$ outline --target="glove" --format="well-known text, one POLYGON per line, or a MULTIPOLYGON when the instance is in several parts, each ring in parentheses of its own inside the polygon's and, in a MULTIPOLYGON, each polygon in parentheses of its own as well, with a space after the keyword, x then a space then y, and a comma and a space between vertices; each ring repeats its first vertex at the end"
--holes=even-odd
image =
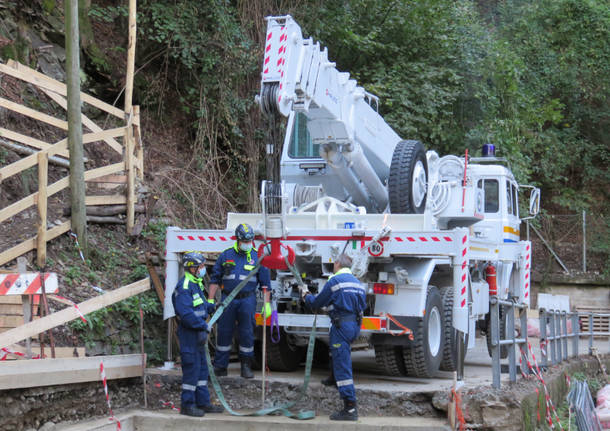
POLYGON ((206 308, 206 312, 210 315, 213 314, 217 307, 217 306, 215 303, 214 299, 208 299, 206 303, 205 304, 206 308))
POLYGON ((198 344, 202 347, 204 347, 207 341, 208 333, 207 327, 206 329, 198 332, 198 344))
POLYGON ((299 290, 301 295, 302 300, 303 299, 310 293, 306 286, 302 285, 304 286, 299 286, 299 290))

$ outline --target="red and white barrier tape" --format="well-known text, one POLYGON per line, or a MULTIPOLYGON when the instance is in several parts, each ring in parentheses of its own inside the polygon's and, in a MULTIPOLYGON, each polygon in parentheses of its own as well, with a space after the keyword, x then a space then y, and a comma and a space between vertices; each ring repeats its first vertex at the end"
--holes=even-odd
MULTIPOLYGON (((5 361, 9 355, 19 356, 20 357, 25 358, 25 354, 21 352, 13 351, 9 349, 5 348, 0 349, 0 350, 5 353, 0 357, 0 361, 5 361)), ((40 359, 40 355, 36 355, 32 356, 33 357, 29 359, 40 359)))
MULTIPOLYGON (((540 369, 537 363, 535 355, 533 351, 530 343, 528 343, 528 349, 531 354, 534 365, 532 365, 528 358, 527 365, 534 375, 541 383, 544 390, 544 394, 546 407, 546 414, 545 418, 548 422, 550 428, 554 430, 553 418, 561 431, 563 428, 560 421, 560 419, 550 396, 545 382, 540 369)), ((523 356, 524 353, 521 347, 519 347, 523 356)))
POLYGON ((104 388, 106 399, 110 414, 111 415, 109 419, 111 421, 115 421, 117 425, 117 431, 121 431, 121 424, 119 420, 115 417, 111 407, 108 390, 106 377, 103 362, 102 360, 100 363, 100 372, 104 388))
POLYGON ((180 411, 180 409, 176 407, 175 406, 173 402, 169 401, 165 402, 167 401, 160 400, 160 404, 161 403, 163 407, 167 407, 171 408, 171 409, 176 411, 180 411))
POLYGON ((85 259, 80 246, 77 235, 74 232, 70 231, 70 237, 71 235, 74 239, 80 256, 83 262, 86 263, 85 259))
POLYGON ((69 299, 66 298, 58 295, 53 295, 56 297, 67 302, 71 303, 72 306, 74 306, 78 313, 82 321, 86 323, 88 322, 84 315, 83 314, 80 310, 77 304, 69 299))

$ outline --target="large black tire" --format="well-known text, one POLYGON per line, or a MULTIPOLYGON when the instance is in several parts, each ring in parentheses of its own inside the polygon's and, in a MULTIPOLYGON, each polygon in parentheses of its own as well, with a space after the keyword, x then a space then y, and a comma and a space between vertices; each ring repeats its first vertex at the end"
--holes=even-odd
MULTIPOLYGON (((500 340, 506 340, 506 329, 507 325, 506 322, 507 316, 503 306, 499 304, 499 320, 500 340)), ((492 357, 491 342, 491 321, 490 323, 491 310, 486 316, 486 321, 487 325, 486 332, 486 340, 488 353, 490 357, 492 357)), ((500 347, 500 355, 501 359, 507 358, 509 352, 508 345, 504 345, 500 347)))
POLYGON ((452 317, 454 294, 452 287, 446 287, 441 289, 441 294, 443 306, 443 328, 444 346, 442 360, 440 366, 440 370, 447 371, 456 371, 457 369, 458 356, 457 351, 457 331, 453 326, 452 321, 452 317))
POLYGON ((400 141, 394 149, 390 170, 388 185, 390 212, 396 214, 402 214, 423 213, 425 209, 427 194, 428 168, 425 150, 421 142, 409 140, 410 141, 400 141))
POLYGON ((271 342, 269 329, 267 329, 266 351, 267 349, 266 360, 267 364, 270 370, 275 371, 283 371, 287 372, 296 370, 301 362, 305 359, 306 348, 303 346, 298 346, 291 343, 285 331, 281 328, 280 336, 280 340, 277 344, 271 342))
POLYGON ((376 362, 382 373, 392 376, 407 376, 402 350, 402 346, 384 345, 375 344, 374 346, 376 362))
POLYGON ((444 347, 443 328, 443 308, 441 296, 437 287, 429 286, 427 292, 425 314, 423 318, 418 320, 416 328, 412 328, 414 335, 414 339, 412 345, 403 347, 404 364, 406 369, 407 375, 417 377, 433 377, 439 369, 443 356, 444 347))

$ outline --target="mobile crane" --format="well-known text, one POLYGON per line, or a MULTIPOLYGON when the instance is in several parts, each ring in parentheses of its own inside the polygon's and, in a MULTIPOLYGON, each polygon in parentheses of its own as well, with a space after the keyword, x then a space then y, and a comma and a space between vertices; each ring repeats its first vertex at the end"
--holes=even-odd
MULTIPOLYGON (((520 188, 531 188, 529 214, 534 217, 539 209, 540 191, 532 186, 519 186, 506 161, 495 156, 494 145, 485 144, 482 157, 440 156, 414 140, 402 140, 378 113, 379 99, 358 86, 348 73, 339 72, 319 43, 303 38, 300 26, 289 16, 268 17, 259 102, 262 112, 289 117, 281 157, 281 183, 263 182, 261 192, 262 213, 228 213, 226 230, 187 230, 171 227, 166 232, 166 298, 170 298, 179 276, 180 253, 194 249, 216 254, 233 245, 233 230, 240 223, 250 223, 258 233, 256 240, 267 242, 258 249, 264 264, 274 269, 273 293, 277 306, 282 336, 279 344, 270 344, 266 359, 271 369, 292 370, 300 364, 313 315, 307 313, 299 299, 296 272, 287 270, 287 262, 294 266, 312 293, 321 289, 331 273, 334 260, 343 251, 354 259, 352 270, 368 288, 368 308, 362 323, 362 333, 375 351, 376 361, 387 374, 431 377, 439 370, 459 370, 467 348, 474 347, 476 326, 484 330, 490 325, 490 295, 530 305, 531 242, 520 240, 518 194, 520 188)), ((317 329, 330 328, 330 319, 318 315, 317 329)), ((171 301, 165 301, 164 318, 174 316, 171 301)))

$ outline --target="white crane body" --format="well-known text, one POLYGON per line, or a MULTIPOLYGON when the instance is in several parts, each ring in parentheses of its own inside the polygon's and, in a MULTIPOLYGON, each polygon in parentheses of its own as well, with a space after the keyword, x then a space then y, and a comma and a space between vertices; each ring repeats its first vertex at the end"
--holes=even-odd
MULTIPOLYGON (((225 230, 189 230, 172 227, 167 229, 166 252, 166 299, 178 281, 180 253, 196 249, 214 255, 234 245, 234 228, 240 223, 249 223, 258 233, 256 242, 276 237, 296 252, 295 265, 312 292, 320 291, 332 271, 332 263, 342 251, 354 259, 353 271, 367 287, 369 306, 361 327, 376 353, 379 364, 390 374, 432 375, 439 369, 455 369, 458 343, 474 346, 476 324, 487 330, 489 319, 490 280, 486 273, 490 266, 497 272, 497 297, 530 305, 531 243, 519 240, 518 183, 504 162, 494 157, 440 157, 433 151, 426 152, 418 141, 403 141, 377 112, 378 99, 357 86, 347 73, 338 72, 318 43, 303 38, 300 26, 289 16, 267 18, 268 25, 259 102, 264 113, 278 113, 289 118, 281 159, 282 184, 273 189, 263 183, 261 213, 229 213, 225 230), (409 339, 407 327, 414 337, 409 339)), ((305 343, 305 331, 311 326, 313 317, 301 304, 292 272, 278 269, 271 284, 279 313, 279 323, 293 348, 291 355, 305 343)), ((294 360, 285 356, 278 362, 269 362, 278 369, 294 369, 294 360)), ((535 188, 530 199, 530 214, 537 214, 540 192, 535 188)), ((164 318, 173 316, 171 301, 166 300, 164 318)), ((322 317, 317 326, 330 327, 329 319, 322 317)))

